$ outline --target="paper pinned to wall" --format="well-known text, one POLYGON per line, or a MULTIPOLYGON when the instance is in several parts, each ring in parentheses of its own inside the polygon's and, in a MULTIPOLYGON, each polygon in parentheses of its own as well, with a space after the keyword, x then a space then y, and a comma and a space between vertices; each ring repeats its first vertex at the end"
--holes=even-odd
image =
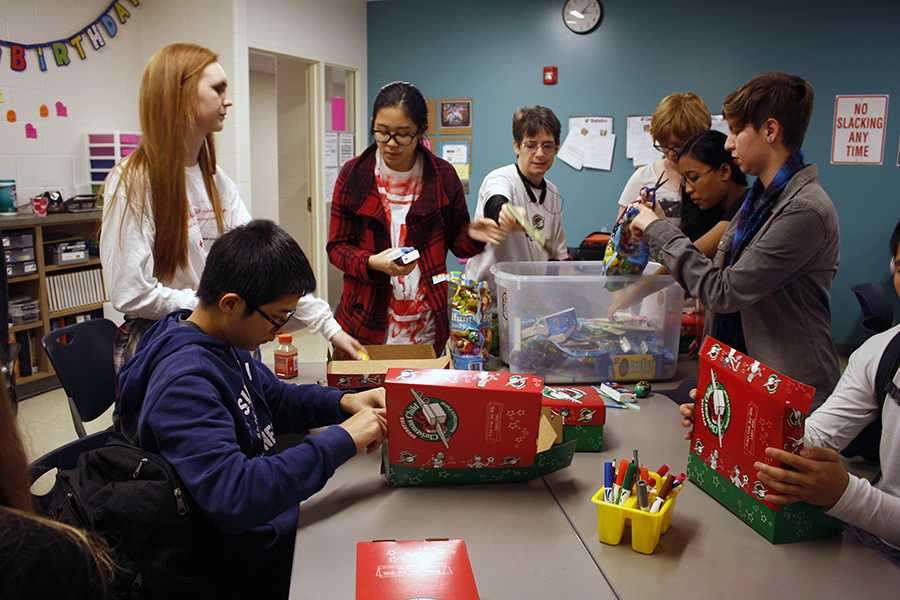
POLYGON ((325 167, 339 167, 338 137, 338 134, 334 132, 325 132, 324 145, 324 161, 325 167))
POLYGON ((335 167, 326 167, 325 172, 325 187, 326 201, 331 201, 333 197, 333 193, 339 171, 339 169, 335 167))
POLYGON ((330 101, 331 109, 331 131, 344 131, 346 126, 346 115, 345 98, 337 96, 332 96, 330 101))
POLYGON ((613 134, 602 136, 598 136, 588 139, 587 152, 585 153, 583 165, 586 168, 610 171, 612 164, 616 136, 613 134))
POLYGON ((589 117, 572 117, 568 119, 569 130, 559 154, 560 159, 576 169, 587 168, 606 170, 611 170, 615 138, 613 133, 614 121, 613 117, 599 116, 589 117))
POLYGON ((730 132, 729 126, 727 122, 722 114, 711 115, 712 124, 711 125, 711 129, 719 131, 727 136, 730 132))
POLYGON ((61 101, 57 101, 55 104, 56 113, 57 117, 65 118, 68 117, 68 109, 66 105, 61 101))
POLYGON ((32 123, 26 123, 25 128, 25 135, 26 139, 37 139, 37 130, 32 123))
POLYGON ((566 137, 557 154, 559 159, 577 170, 581 170, 583 166, 586 150, 584 146, 584 136, 577 130, 570 129, 566 137))
POLYGON ((650 131, 651 115, 641 115, 639 116, 628 116, 626 122, 626 156, 632 159, 635 167, 642 166, 660 159, 664 156, 653 147, 653 139, 650 131))
POLYGON ((455 165, 468 164, 468 144, 464 142, 444 142, 441 147, 441 158, 455 165))
POLYGON ((341 133, 337 136, 339 137, 339 158, 339 165, 342 166, 355 155, 354 134, 352 133, 341 133))
POLYGON ((2 89, 0 89, 0 104, 4 103, 5 101, 4 95, 2 89))
POLYGON ((470 175, 470 164, 453 164, 454 169, 455 169, 460 180, 465 183, 469 181, 470 175))

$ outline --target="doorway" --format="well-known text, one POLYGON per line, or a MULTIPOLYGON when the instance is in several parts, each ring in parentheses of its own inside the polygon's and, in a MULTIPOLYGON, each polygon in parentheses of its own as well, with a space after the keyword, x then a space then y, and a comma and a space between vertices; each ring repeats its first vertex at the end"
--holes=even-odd
POLYGON ((314 243, 312 202, 314 182, 312 153, 314 136, 312 130, 313 88, 311 84, 315 63, 297 58, 251 49, 249 56, 251 189, 253 213, 256 218, 269 219, 277 223, 300 244, 314 270, 324 249, 314 243))

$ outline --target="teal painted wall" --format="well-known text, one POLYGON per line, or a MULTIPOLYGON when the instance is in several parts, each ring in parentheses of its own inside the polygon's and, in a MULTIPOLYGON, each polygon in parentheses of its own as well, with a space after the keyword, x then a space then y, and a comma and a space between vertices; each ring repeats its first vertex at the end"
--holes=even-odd
POLYGON ((413 81, 428 98, 473 97, 473 171, 469 203, 472 210, 481 180, 492 169, 512 161, 511 114, 518 105, 538 103, 552 107, 564 124, 573 115, 614 115, 617 140, 612 172, 576 171, 557 160, 549 175, 564 195, 564 221, 570 245, 614 219, 616 201, 634 167, 625 156, 625 116, 652 113, 659 98, 676 91, 696 91, 716 114, 725 95, 754 75, 781 69, 808 78, 818 95, 804 150, 808 160, 819 165, 821 182, 836 204, 841 223, 841 268, 832 288, 834 337, 838 343, 852 343, 860 310, 849 288, 859 282, 880 281, 899 307, 887 271, 887 239, 900 214, 900 168, 896 167, 900 127, 900 80, 896 66, 900 49, 900 4, 884 1, 859 3, 759 1, 740 4, 698 1, 666 2, 641 0, 605 2, 606 15, 599 29, 585 37, 569 33, 561 19, 562 0, 399 0, 368 3, 368 90, 370 105, 381 85, 397 79, 413 81), (835 94, 884 94, 891 94, 883 166, 833 166, 829 164, 835 94), (559 85, 542 86, 542 66, 559 66, 559 85))

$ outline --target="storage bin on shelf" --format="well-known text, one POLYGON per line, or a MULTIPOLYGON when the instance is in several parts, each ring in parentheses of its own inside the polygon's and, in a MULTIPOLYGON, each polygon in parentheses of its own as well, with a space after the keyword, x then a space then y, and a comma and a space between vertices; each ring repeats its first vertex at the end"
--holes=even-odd
POLYGON ((496 288, 501 356, 513 372, 538 373, 549 383, 656 380, 670 379, 675 373, 684 294, 679 285, 668 275, 648 275, 660 267, 652 262, 641 276, 606 276, 603 262, 501 262, 492 267, 496 288), (610 318, 610 306, 627 298, 631 299, 610 318))

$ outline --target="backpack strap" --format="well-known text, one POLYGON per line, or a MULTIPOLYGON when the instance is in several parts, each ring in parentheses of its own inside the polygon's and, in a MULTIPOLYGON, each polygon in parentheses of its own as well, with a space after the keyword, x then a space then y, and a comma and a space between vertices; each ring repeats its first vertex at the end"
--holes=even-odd
POLYGON ((886 396, 889 395, 900 404, 900 391, 893 382, 894 376, 900 364, 900 331, 891 340, 888 344, 880 359, 876 373, 875 382, 875 392, 877 405, 882 409, 886 396))

